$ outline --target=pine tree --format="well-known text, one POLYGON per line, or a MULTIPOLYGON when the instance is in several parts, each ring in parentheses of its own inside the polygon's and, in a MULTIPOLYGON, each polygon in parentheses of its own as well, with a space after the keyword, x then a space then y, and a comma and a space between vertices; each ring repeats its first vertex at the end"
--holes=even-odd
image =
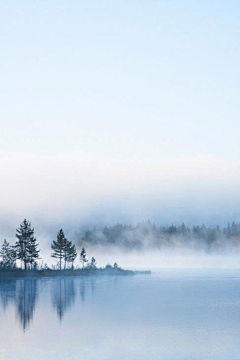
POLYGON ((59 259, 60 269, 61 271, 62 265, 62 260, 64 257, 64 252, 66 243, 66 239, 64 233, 62 229, 61 228, 57 235, 57 241, 53 240, 53 242, 51 246, 52 250, 54 251, 51 256, 54 258, 55 258, 59 259))
POLYGON ((62 269, 62 263, 63 265, 64 271, 66 268, 67 262, 71 262, 73 268, 73 263, 77 256, 75 245, 71 244, 73 243, 67 239, 62 229, 60 229, 57 235, 57 241, 53 240, 51 247, 53 251, 52 255, 51 256, 55 258, 59 259, 59 266, 61 271, 62 269))
POLYGON ((40 250, 38 250, 38 245, 34 236, 34 230, 35 229, 31 228, 31 223, 25 219, 24 219, 20 226, 16 231, 16 238, 18 239, 14 247, 16 254, 17 259, 21 260, 21 262, 23 262, 25 271, 30 263, 31 267, 39 257, 39 254, 40 250))
POLYGON ((93 257, 92 256, 90 264, 90 268, 96 269, 97 267, 97 263, 95 258, 93 257))
POLYGON ((31 266, 31 268, 36 267, 37 263, 36 264, 36 259, 39 259, 39 254, 40 250, 38 250, 39 243, 38 245, 35 237, 34 237, 30 240, 29 249, 29 262, 31 266))
POLYGON ((16 264, 16 253, 12 246, 4 239, 4 241, 1 247, 0 252, 1 264, 2 262, 3 267, 9 267, 14 268, 16 264))
POLYGON ((83 247, 81 252, 80 255, 80 261, 82 264, 82 268, 84 268, 85 263, 89 262, 88 261, 86 257, 86 252, 84 247, 83 247))

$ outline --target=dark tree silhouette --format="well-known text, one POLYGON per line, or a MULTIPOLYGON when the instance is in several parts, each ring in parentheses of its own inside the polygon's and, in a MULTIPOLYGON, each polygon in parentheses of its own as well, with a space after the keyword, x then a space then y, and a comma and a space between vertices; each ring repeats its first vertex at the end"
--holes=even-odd
POLYGON ((51 256, 60 260, 59 261, 60 271, 62 268, 62 263, 64 267, 64 271, 65 270, 67 265, 67 263, 71 263, 73 269, 73 264, 77 256, 76 248, 74 244, 66 238, 64 233, 62 229, 59 230, 57 237, 57 241, 54 240, 51 246, 53 252, 51 256))
POLYGON ((86 252, 84 247, 83 247, 81 252, 80 255, 80 262, 82 263, 82 267, 83 269, 85 265, 88 261, 86 257, 86 252))
POLYGON ((16 264, 16 253, 12 246, 4 239, 4 241, 1 247, 0 252, 0 256, 1 260, 0 265, 5 268, 15 268, 16 264))
POLYGON ((62 262, 63 260, 65 264, 66 254, 67 240, 64 233, 62 229, 60 229, 57 235, 57 241, 53 240, 51 247, 53 251, 52 255, 50 255, 54 258, 55 258, 59 259, 60 271, 62 268, 62 262))
POLYGON ((38 250, 38 245, 34 236, 34 230, 35 229, 31 228, 31 223, 25 219, 24 219, 20 226, 16 231, 16 238, 18 239, 14 247, 16 254, 17 260, 18 258, 24 264, 24 268, 26 270, 30 264, 31 268, 33 265, 39 257, 39 254, 40 250, 38 250))
POLYGON ((90 264, 90 268, 96 269, 97 267, 97 262, 95 258, 93 257, 92 256, 90 264))

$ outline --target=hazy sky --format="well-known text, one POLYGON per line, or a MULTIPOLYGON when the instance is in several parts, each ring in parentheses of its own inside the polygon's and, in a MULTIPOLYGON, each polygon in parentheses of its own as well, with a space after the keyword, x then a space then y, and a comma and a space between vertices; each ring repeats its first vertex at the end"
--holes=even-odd
POLYGON ((26 217, 50 227, 63 221, 74 224, 109 222, 148 219, 163 223, 184 221, 199 223, 203 221, 214 224, 240 219, 240 168, 239 164, 240 142, 239 132, 240 56, 240 1, 155 0, 89 1, 37 0, 0 2, 0 41, 1 45, 0 68, 0 131, 1 136, 0 165, 1 182, 0 193, 0 210, 3 224, 9 224, 10 218, 19 221, 26 217))

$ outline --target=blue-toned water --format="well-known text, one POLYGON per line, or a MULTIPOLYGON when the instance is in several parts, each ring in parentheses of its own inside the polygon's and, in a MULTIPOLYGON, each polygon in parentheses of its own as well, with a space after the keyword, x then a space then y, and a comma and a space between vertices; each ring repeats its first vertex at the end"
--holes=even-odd
POLYGON ((0 360, 8 360, 122 360, 240 360, 240 271, 235 270, 221 271, 191 270, 175 271, 167 270, 158 274, 123 277, 73 278, 17 279, 18 280, 0 279, 0 360))

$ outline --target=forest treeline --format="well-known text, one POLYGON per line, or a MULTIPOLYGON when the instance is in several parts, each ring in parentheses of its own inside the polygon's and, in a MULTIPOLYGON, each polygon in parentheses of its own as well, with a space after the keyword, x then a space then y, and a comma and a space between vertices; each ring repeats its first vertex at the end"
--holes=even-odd
MULTIPOLYGON (((27 270, 34 269, 51 269, 57 270, 76 269, 97 269, 97 263, 94 257, 88 261, 85 248, 98 250, 96 249, 100 247, 108 251, 113 248, 127 251, 132 250, 165 249, 188 248, 198 250, 204 250, 208 252, 219 251, 235 250, 240 247, 240 223, 233 222, 222 229, 218 226, 214 227, 206 227, 205 225, 188 227, 183 223, 179 226, 172 225, 168 226, 157 226, 149 221, 143 222, 136 225, 132 225, 118 224, 114 226, 101 229, 94 229, 87 231, 82 235, 76 235, 76 241, 77 247, 82 249, 78 255, 76 246, 72 241, 67 239, 62 229, 59 230, 55 240, 52 241, 51 248, 51 256, 57 261, 50 267, 43 262, 39 245, 34 234, 34 230, 28 220, 25 219, 16 230, 16 241, 14 245, 10 245, 5 238, 0 248, 0 269, 9 268, 15 269, 18 268, 27 270), (78 264, 80 259, 81 267, 78 264)), ((120 269, 116 263, 112 266, 107 264, 106 268, 120 269)))
POLYGON ((94 228, 86 232, 82 235, 77 235, 78 243, 80 246, 103 247, 109 248, 114 247, 125 250, 135 250, 163 248, 175 248, 179 247, 184 248, 202 249, 208 252, 234 249, 240 246, 240 223, 234 222, 228 223, 227 227, 221 229, 220 226, 212 227, 208 227, 204 225, 198 226, 188 227, 183 223, 179 226, 172 225, 168 226, 158 226, 150 221, 146 221, 135 225, 116 224, 115 226, 98 229, 94 228))
MULTIPOLYGON (((31 226, 31 223, 25 219, 16 230, 16 241, 14 245, 10 245, 5 238, 0 248, 0 269, 16 269, 18 268, 26 270, 50 270, 50 268, 47 264, 39 263, 41 259, 39 245, 34 234, 34 230, 31 226)), ((56 264, 51 266, 51 269, 56 270, 74 269, 74 264, 78 256, 78 254, 82 269, 97 269, 97 264, 96 260, 93 256, 90 261, 87 258, 86 250, 83 246, 79 255, 77 252, 76 247, 71 241, 67 239, 62 229, 60 229, 55 240, 52 241, 51 248, 52 252, 50 256, 56 259, 56 264)), ((105 269, 120 269, 115 262, 112 267, 110 264, 106 265, 105 269)), ((79 269, 78 265, 76 269, 79 269)))

